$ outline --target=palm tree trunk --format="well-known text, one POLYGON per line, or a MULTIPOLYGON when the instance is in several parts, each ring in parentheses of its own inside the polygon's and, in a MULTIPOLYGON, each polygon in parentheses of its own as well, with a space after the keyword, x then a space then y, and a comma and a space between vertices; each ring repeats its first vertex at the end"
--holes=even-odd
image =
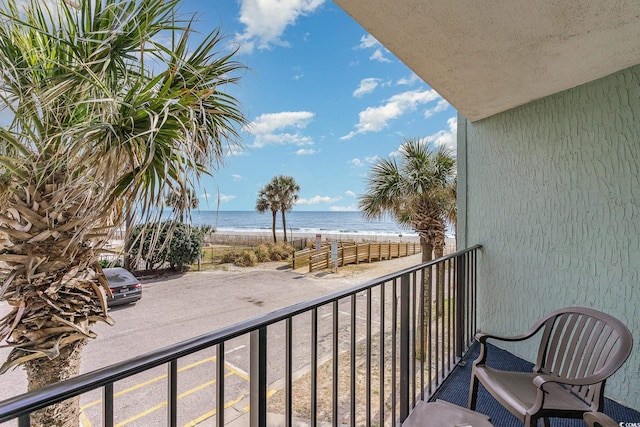
POLYGON ((283 227, 284 235, 284 242, 287 242, 287 231, 286 222, 285 211, 283 210, 281 211, 283 227))
MULTIPOLYGON (((445 274, 444 265, 437 269, 437 277, 436 281, 437 291, 437 296, 436 300, 440 302, 444 301, 445 274)), ((435 260, 444 256, 444 247, 439 245, 434 248, 435 260)), ((444 305, 445 304, 439 303, 436 308, 438 317, 443 317, 444 305)))
MULTIPOLYGON (((81 340, 62 348, 58 357, 52 360, 48 360, 44 364, 42 359, 36 359, 25 363, 24 367, 27 374, 29 391, 37 390, 47 385, 63 381, 78 375, 80 370, 81 352, 87 340, 81 340)), ((31 427, 77 427, 80 414, 80 396, 78 396, 50 406, 31 414, 31 427)))
POLYGON ((433 258, 433 246, 429 241, 428 243, 427 239, 422 236, 420 236, 420 241, 422 253, 422 260, 421 258, 422 263, 428 262, 432 260, 433 258))
POLYGON ((278 242, 277 241, 276 230, 276 223, 277 211, 272 211, 272 231, 274 243, 278 242))
MULTIPOLYGON (((437 271, 436 285, 437 299, 441 304, 437 304, 437 316, 442 317, 444 313, 444 297, 445 277, 444 266, 441 266, 437 271)), ((436 259, 440 258, 444 256, 444 249, 446 245, 445 238, 445 226, 443 221, 440 221, 438 228, 438 232, 434 236, 433 244, 434 248, 434 255, 436 259)))
MULTIPOLYGON (((431 319, 432 297, 432 273, 431 268, 428 268, 423 275, 422 287, 423 303, 423 317, 424 339, 423 346, 425 352, 427 352, 429 348, 430 337, 428 332, 431 319)), ((422 234, 420 237, 420 241, 422 252, 422 263, 432 261, 433 246, 422 234)), ((420 354, 420 360, 426 360, 427 356, 426 354, 420 354)))

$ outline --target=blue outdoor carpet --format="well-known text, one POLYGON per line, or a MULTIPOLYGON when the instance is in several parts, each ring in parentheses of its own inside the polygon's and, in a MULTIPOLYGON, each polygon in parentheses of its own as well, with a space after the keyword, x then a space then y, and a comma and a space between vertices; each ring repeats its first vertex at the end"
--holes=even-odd
MULTIPOLYGON (((474 343, 463 359, 465 366, 457 366, 446 381, 429 400, 433 401, 440 399, 465 407, 467 406, 472 363, 479 355, 479 343, 474 343)), ((501 406, 480 384, 477 403, 476 411, 490 416, 493 424, 498 427, 523 426, 522 422, 501 406)), ((521 371, 531 371, 534 365, 508 352, 489 344, 487 364, 497 369, 521 371)), ((640 423, 640 412, 626 407, 610 399, 605 398, 604 413, 620 423, 640 423)), ((581 420, 550 418, 551 427, 584 427, 585 423, 581 420)))

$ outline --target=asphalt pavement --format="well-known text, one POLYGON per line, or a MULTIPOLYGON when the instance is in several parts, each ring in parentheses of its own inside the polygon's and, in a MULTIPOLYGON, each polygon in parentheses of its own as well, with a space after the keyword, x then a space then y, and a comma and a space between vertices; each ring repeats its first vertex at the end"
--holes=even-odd
MULTIPOLYGON (((332 272, 308 273, 304 269, 293 271, 284 263, 268 263, 252 268, 227 267, 220 269, 166 276, 143 280, 143 298, 135 304, 115 307, 109 311, 116 325, 97 324, 94 328, 98 338, 90 341, 83 351, 81 373, 88 372, 230 325, 351 286, 420 263, 420 254, 409 257, 340 269, 337 274, 332 272)), ((247 361, 248 342, 239 341, 225 345, 228 354, 225 366, 229 384, 237 383, 237 390, 248 388, 247 361)), ((166 370, 157 369, 141 378, 134 378, 118 387, 122 396, 142 386, 149 387, 149 400, 160 402, 146 411, 166 412, 159 397, 166 394, 166 370)), ((0 376, 0 400, 25 392, 27 388, 26 374, 19 368, 0 376)), ((215 363, 212 352, 195 356, 181 362, 181 370, 192 372, 194 378, 202 377, 198 370, 205 369, 210 371, 215 363)), ((81 403, 87 415, 99 410, 100 393, 84 396, 81 403)), ((185 401, 191 390, 203 386, 183 384, 185 401)), ((8 306, 4 302, 0 306, 0 317, 8 311, 8 306)), ((8 348, 0 348, 0 359, 4 359, 9 352, 8 348)), ((242 394, 239 390, 236 394, 241 400, 242 394)))

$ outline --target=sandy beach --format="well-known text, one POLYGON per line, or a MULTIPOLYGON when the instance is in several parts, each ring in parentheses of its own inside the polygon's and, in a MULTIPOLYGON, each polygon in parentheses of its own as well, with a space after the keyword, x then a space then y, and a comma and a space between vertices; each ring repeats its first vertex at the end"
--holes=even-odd
MULTIPOLYGON (((400 234, 396 235, 384 234, 341 233, 305 233, 293 231, 294 232, 287 232, 287 239, 290 241, 297 239, 306 239, 314 241, 319 237, 322 242, 333 241, 370 242, 392 242, 415 243, 419 243, 419 237, 415 235, 400 234)), ((219 236, 257 236, 269 239, 272 239, 272 231, 252 231, 248 232, 232 230, 226 230, 222 229, 210 234, 214 239, 219 236)), ((284 237, 283 230, 276 230, 276 236, 278 241, 282 241, 284 237)))

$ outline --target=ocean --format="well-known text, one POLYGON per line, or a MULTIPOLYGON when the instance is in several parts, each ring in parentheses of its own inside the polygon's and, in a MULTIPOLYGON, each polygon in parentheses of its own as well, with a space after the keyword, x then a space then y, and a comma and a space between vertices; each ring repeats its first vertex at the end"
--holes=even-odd
MULTIPOLYGON (((295 233, 310 234, 339 234, 351 235, 355 234, 389 236, 418 236, 414 231, 398 225, 393 219, 387 218, 376 220, 368 220, 358 211, 291 211, 286 213, 287 231, 295 233)), ((262 214, 254 211, 209 211, 193 210, 191 214, 192 225, 208 225, 214 227, 219 234, 226 231, 237 232, 260 232, 271 231, 272 223, 272 216, 270 212, 262 214)), ((277 230, 282 231, 281 213, 278 213, 276 224, 277 230)))

